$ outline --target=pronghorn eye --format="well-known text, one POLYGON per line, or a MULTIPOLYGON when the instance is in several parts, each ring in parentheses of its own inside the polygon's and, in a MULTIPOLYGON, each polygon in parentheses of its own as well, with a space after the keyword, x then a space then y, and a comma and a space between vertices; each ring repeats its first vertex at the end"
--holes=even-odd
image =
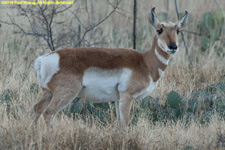
POLYGON ((180 30, 177 30, 177 34, 181 33, 180 32, 180 30))
POLYGON ((157 29, 158 34, 160 34, 164 31, 163 30, 161 27, 158 31, 157 29))

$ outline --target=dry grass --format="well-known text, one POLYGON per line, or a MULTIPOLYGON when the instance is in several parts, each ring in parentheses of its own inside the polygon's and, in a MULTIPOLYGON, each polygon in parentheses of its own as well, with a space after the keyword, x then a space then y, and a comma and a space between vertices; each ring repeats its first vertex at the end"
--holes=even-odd
MULTIPOLYGON (((33 66, 33 62, 36 57, 44 53, 49 53, 48 49, 43 50, 39 45, 35 39, 17 36, 11 34, 11 28, 5 25, 0 28, 0 89, 0 94, 7 89, 11 89, 13 93, 11 104, 11 113, 7 114, 7 107, 0 104, 0 150, 11 149, 183 149, 189 145, 197 149, 216 149, 220 143, 218 143, 218 135, 221 134, 225 135, 225 121, 215 115, 211 122, 207 125, 202 125, 196 121, 187 126, 181 120, 176 123, 171 122, 166 124, 158 123, 154 124, 143 117, 141 117, 136 125, 130 125, 126 131, 122 132, 118 130, 115 122, 112 124, 102 124, 97 120, 93 120, 91 116, 86 116, 85 121, 78 116, 75 120, 68 118, 63 114, 59 114, 55 121, 55 132, 50 134, 47 130, 42 117, 39 122, 39 131, 37 135, 30 127, 31 118, 30 117, 30 109, 40 96, 42 92, 34 93, 30 92, 30 87, 32 83, 37 83, 33 66), (25 109, 19 109, 21 105, 25 109)), ((163 103, 168 92, 173 90, 184 96, 188 97, 192 92, 205 87, 209 84, 219 82, 221 76, 225 74, 224 57, 217 55, 215 47, 220 41, 215 42, 207 52, 202 53, 195 37, 186 34, 194 67, 188 67, 188 61, 185 54, 183 44, 180 45, 180 51, 177 55, 173 57, 170 65, 154 91, 151 95, 155 97, 159 97, 162 103, 163 103)), ((131 28, 132 20, 127 17, 132 17, 132 5, 131 1, 125 0, 120 7, 126 10, 126 17, 116 14, 101 26, 104 30, 104 35, 108 35, 109 39, 114 40, 108 47, 131 47, 131 28), (118 34, 117 39, 113 39, 113 34, 116 30, 118 34)), ((195 17, 195 23, 206 10, 214 11, 216 8, 215 4, 210 0, 191 0, 180 3, 180 10, 189 10, 195 17), (210 7, 202 8, 202 3, 211 5, 210 7)), ((155 6, 165 12, 166 8, 163 1, 154 0, 150 3, 146 1, 139 3, 138 22, 138 28, 148 24, 147 15, 151 7, 155 6)), ((143 50, 148 50, 152 40, 152 35, 147 29, 144 33, 138 30, 138 37, 147 35, 147 38, 140 45, 143 50)), ((175 13, 173 3, 170 3, 170 19, 175 21, 175 13)), ((1 9, 0 15, 10 11, 6 9, 1 9)), ((190 28, 195 31, 196 27, 192 24, 190 28)), ((103 14, 108 11, 107 7, 104 7, 103 14)), ((225 2, 220 0, 221 5, 225 7, 225 2)), ((138 109, 139 105, 135 105, 134 109, 138 109)), ((7 19, 4 15, 0 17, 7 19)), ((96 5, 96 9, 101 6, 96 5)), ((115 116, 113 116, 112 120, 115 120, 115 116)))
POLYGON ((15 119, 13 116, 9 117, 3 114, 1 120, 2 122, 0 128, 0 146, 2 150, 7 149, 80 149, 172 149, 183 149, 188 146, 191 146, 195 148, 206 149, 215 149, 220 143, 218 143, 218 134, 225 134, 225 122, 220 120, 216 116, 208 126, 201 126, 198 122, 194 122, 187 126, 186 126, 180 122, 174 123, 160 124, 160 123, 152 125, 150 122, 143 118, 142 117, 136 126, 130 126, 127 131, 122 132, 113 124, 103 125, 96 121, 91 124, 89 122, 85 123, 80 119, 76 119, 75 122, 63 115, 55 120, 55 134, 47 131, 42 118, 39 125, 39 131, 41 132, 36 133, 29 128, 30 122, 30 118, 28 114, 21 114, 20 119, 15 119))

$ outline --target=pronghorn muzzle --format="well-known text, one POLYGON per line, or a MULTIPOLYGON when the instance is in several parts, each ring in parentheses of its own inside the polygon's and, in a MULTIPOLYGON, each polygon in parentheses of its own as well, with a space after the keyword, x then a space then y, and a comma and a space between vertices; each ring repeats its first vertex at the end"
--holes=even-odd
POLYGON ((175 54, 177 51, 177 45, 176 44, 172 42, 172 43, 169 44, 171 45, 168 45, 169 50, 167 51, 170 53, 175 54))

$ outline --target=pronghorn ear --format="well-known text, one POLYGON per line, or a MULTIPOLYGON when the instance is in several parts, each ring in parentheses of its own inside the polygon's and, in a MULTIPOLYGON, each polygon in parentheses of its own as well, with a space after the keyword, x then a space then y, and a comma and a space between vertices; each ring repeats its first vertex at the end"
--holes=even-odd
POLYGON ((185 11, 185 14, 182 19, 177 22, 177 26, 181 29, 184 27, 185 27, 186 24, 188 20, 188 13, 189 12, 185 11))
POLYGON ((159 23, 159 21, 155 13, 155 8, 154 6, 151 10, 151 12, 149 14, 149 21, 151 25, 155 28, 156 28, 159 23))

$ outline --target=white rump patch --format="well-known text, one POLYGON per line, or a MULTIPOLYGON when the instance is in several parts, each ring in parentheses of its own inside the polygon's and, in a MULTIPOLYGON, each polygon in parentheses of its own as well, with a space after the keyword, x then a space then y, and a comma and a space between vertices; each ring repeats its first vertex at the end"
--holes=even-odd
POLYGON ((138 93, 136 93, 132 96, 136 99, 141 99, 149 95, 150 93, 154 88, 157 84, 157 82, 153 82, 153 80, 151 76, 150 79, 149 86, 140 92, 138 93))
POLYGON ((155 53, 159 61, 160 60, 163 64, 167 65, 168 64, 168 60, 166 59, 158 53, 157 49, 155 49, 155 53))
POLYGON ((47 84, 48 83, 51 81, 53 75, 59 71, 59 66, 58 68, 59 60, 59 55, 56 53, 51 53, 53 54, 49 54, 38 57, 35 61, 34 67, 36 71, 38 80, 41 87, 48 89, 47 84))
POLYGON ((118 100, 119 96, 119 92, 124 92, 126 91, 128 82, 132 73, 132 71, 131 70, 126 68, 122 69, 104 70, 97 68, 93 67, 86 70, 83 77, 83 88, 80 93, 79 96, 88 100, 94 101, 97 102, 101 102, 114 101, 118 100))

